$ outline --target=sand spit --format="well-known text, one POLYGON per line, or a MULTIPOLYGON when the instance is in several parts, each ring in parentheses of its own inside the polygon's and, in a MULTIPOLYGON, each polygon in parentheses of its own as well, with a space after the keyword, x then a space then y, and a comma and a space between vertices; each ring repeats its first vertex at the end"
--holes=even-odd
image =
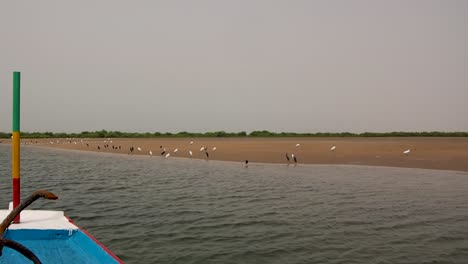
MULTIPOLYGON (((243 162, 247 159, 251 162, 295 164, 293 157, 297 159, 297 164, 345 164, 400 167, 468 171, 468 138, 401 137, 403 138, 159 138, 141 139, 119 138, 97 139, 22 139, 22 144, 54 148, 135 155, 146 155, 150 158, 166 157, 171 158, 183 157, 189 158, 243 162)), ((10 140, 1 140, 3 144, 10 144, 10 140)))

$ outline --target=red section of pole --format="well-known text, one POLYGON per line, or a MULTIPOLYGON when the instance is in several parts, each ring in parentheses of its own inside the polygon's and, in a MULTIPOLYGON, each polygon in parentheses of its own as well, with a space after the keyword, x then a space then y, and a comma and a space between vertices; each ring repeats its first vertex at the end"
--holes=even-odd
MULTIPOLYGON (((12 181, 13 189, 13 208, 16 208, 20 203, 20 179, 18 178, 13 178, 13 183, 12 181)), ((20 221, 20 214, 12 221, 15 223, 19 223, 20 221)))

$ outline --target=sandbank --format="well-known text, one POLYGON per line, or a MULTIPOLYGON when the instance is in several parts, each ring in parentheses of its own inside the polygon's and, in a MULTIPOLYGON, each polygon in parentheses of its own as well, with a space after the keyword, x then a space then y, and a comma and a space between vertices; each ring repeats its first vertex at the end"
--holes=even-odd
MULTIPOLYGON (((169 153, 171 158, 179 157, 201 159, 242 162, 249 159, 249 162, 276 163, 288 164, 285 153, 289 154, 291 166, 295 164, 291 157, 291 153, 296 156, 297 164, 343 164, 381 166, 416 168, 447 170, 468 171, 468 138, 432 137, 403 137, 393 138, 389 137, 375 138, 355 137, 331 138, 288 138, 283 138, 147 138, 75 139, 22 139, 22 144, 53 148, 135 155, 145 155, 150 156, 150 150, 154 157, 163 157, 169 153), (402 153, 409 149, 411 153, 407 154, 402 153), (337 147, 331 152, 333 146, 337 147), (129 151, 132 146, 134 151, 129 151), (192 157, 188 152, 192 151, 192 157)), ((11 144, 10 140, 1 140, 3 144, 11 144)))

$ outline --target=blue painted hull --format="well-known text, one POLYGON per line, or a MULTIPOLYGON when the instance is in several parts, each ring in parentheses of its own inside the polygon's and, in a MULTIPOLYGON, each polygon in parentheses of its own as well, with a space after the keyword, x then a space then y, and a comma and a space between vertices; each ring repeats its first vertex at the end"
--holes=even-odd
MULTIPOLYGON (((52 264, 65 263, 87 264, 102 263, 123 263, 117 259, 104 247, 87 234, 86 231, 80 229, 68 230, 53 230, 23 229, 17 230, 8 230, 5 237, 20 243, 30 249, 44 263, 52 264)), ((17 252, 8 248, 3 248, 3 254, 0 258, 0 263, 25 263, 30 264, 32 262, 17 252)))

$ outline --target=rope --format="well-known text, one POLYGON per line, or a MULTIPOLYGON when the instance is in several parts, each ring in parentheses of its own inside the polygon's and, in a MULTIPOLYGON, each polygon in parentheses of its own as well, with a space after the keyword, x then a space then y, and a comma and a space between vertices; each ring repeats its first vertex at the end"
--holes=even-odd
POLYGON ((10 248, 17 251, 30 260, 35 264, 41 264, 41 262, 37 256, 31 251, 27 248, 21 244, 17 242, 7 239, 2 239, 0 242, 1 246, 9 247, 10 248))

